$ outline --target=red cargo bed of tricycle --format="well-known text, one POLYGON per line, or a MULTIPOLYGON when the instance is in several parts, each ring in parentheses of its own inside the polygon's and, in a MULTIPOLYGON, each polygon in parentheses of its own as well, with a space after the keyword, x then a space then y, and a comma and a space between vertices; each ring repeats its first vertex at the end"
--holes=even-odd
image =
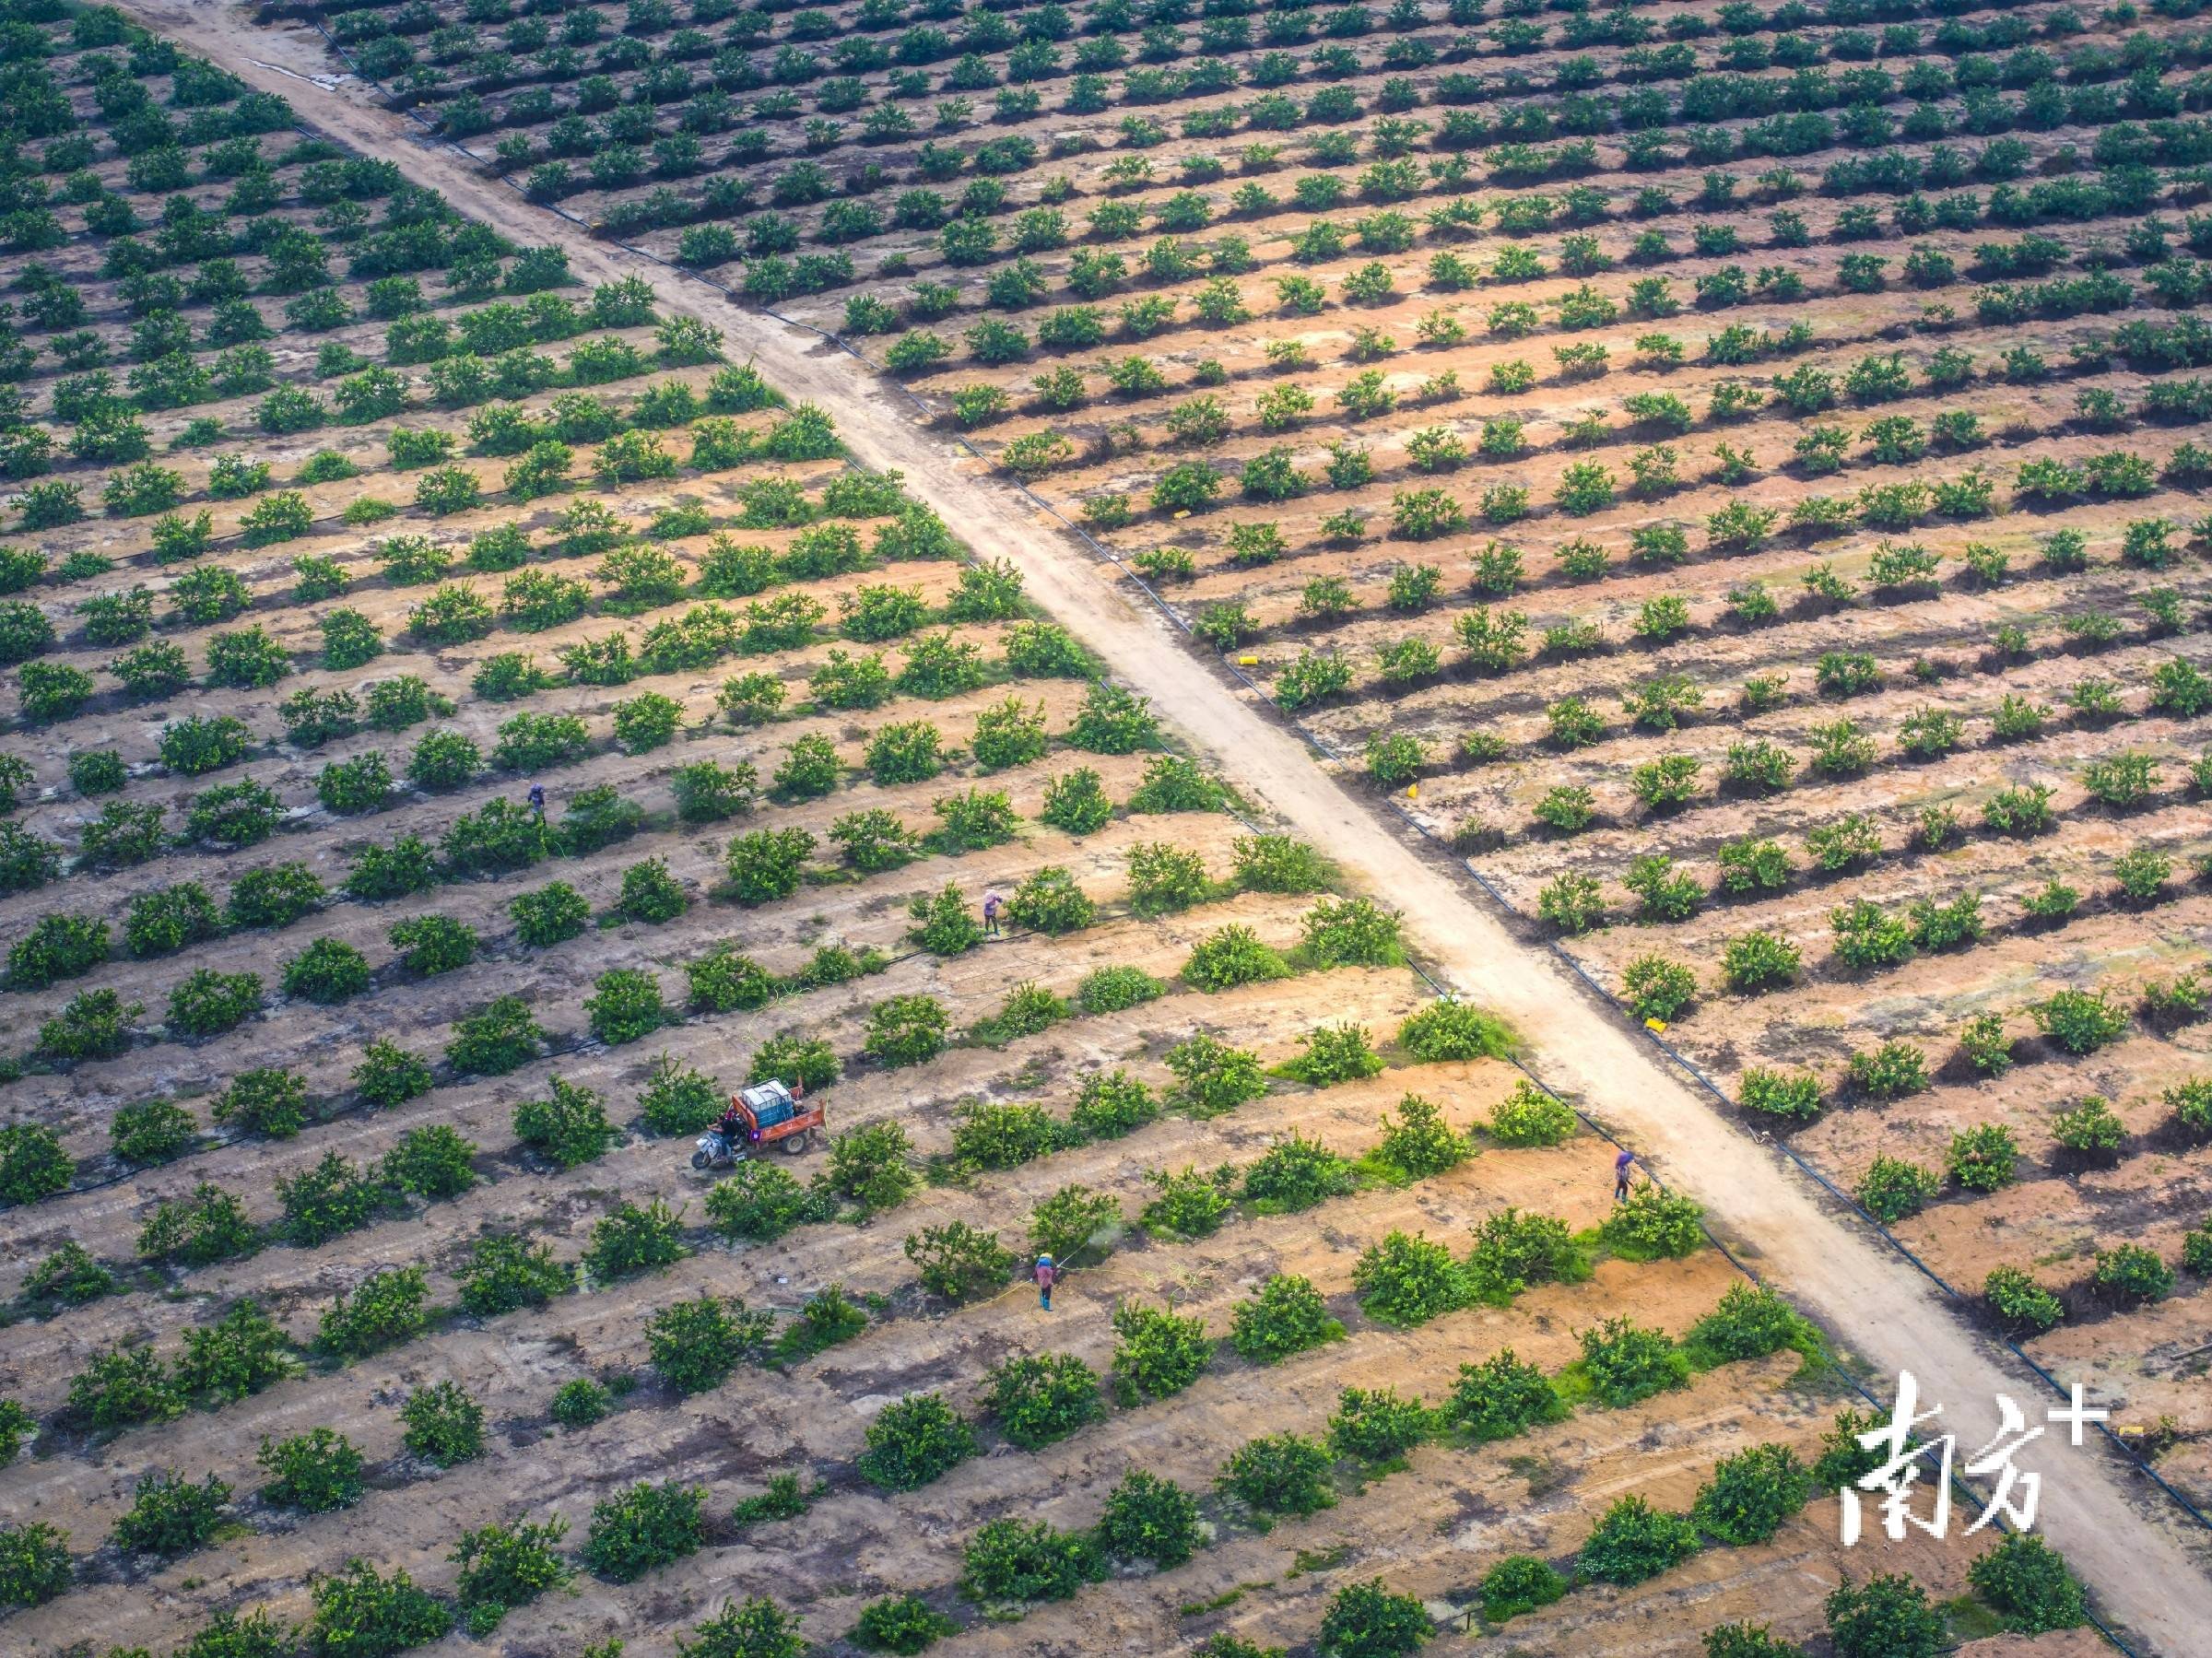
POLYGON ((802 1107, 784 1122, 762 1128, 754 1111, 741 1096, 732 1096, 732 1106, 743 1125, 748 1141, 755 1146, 778 1146, 788 1155, 798 1155, 809 1147, 816 1134, 824 1130, 826 1121, 824 1108, 818 1103, 802 1107))

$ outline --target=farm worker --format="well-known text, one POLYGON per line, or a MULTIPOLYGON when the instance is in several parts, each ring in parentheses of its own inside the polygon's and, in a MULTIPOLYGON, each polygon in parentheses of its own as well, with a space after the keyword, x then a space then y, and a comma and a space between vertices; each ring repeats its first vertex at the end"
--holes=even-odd
POLYGON ((1630 1177, 1634 1159, 1633 1152, 1624 1149, 1617 1156, 1614 1165, 1614 1202, 1618 1203, 1626 1201, 1630 1194, 1630 1177))
POLYGON ((1053 1287, 1058 1274, 1052 1256, 1048 1253, 1040 1254, 1034 1269, 1034 1276, 1039 1287, 1041 1310, 1050 1311, 1053 1287))
POLYGON ((527 801, 537 821, 541 823, 545 820, 545 809, 546 796, 543 785, 539 783, 533 783, 528 792, 527 801))
POLYGON ((986 890, 982 906, 985 936, 997 936, 1000 932, 997 917, 999 910, 1004 901, 1000 894, 994 889, 986 890))
POLYGON ((734 1147, 747 1136, 744 1120, 738 1110, 736 1103, 734 1099, 717 1122, 716 1130, 734 1147))

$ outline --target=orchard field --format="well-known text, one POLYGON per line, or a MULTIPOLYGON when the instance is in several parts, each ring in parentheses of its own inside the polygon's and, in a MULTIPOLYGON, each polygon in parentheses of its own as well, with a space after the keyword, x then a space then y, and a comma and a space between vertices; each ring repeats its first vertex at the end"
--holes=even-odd
MULTIPOLYGON (((1834 1487, 1871 1464, 1824 1337, 1710 1246, 1692 1200, 1652 1186, 1609 1207, 1611 1146, 1518 1067, 1513 1032, 1432 992, 1391 914, 1176 749, 1157 714, 947 524, 643 282, 576 279, 559 218, 522 246, 114 12, 17 0, 0 30, 13 158, 0 233, 7 318, 0 622, 14 719, 0 762, 0 943, 6 952, 0 1292, 0 1640, 24 1652, 240 1658, 440 1651, 771 1658, 819 1650, 1390 1653, 1421 1647, 1781 1654, 1808 1637, 1859 1658, 1877 1620, 2011 1653, 2093 1651, 2077 1587, 2034 1542, 1839 1547, 1834 1487), (779 1076, 825 1101, 830 1132, 799 1156, 696 1175, 689 1143, 737 1085, 779 1076), (1040 1248, 1069 1266, 1049 1314, 1023 1277, 1040 1248)), ((1126 433, 1035 413, 1007 365, 916 375, 933 403, 991 378, 1009 394, 976 437, 1059 500, 1129 496, 1123 552, 1189 551, 1191 611, 1242 601, 1270 684, 1308 647, 1336 660, 1477 614, 1458 571, 1377 641, 1353 638, 1385 614, 1290 618, 1311 573, 1388 583, 1388 542, 1326 550, 1282 510, 1279 561, 1229 560, 1246 504, 1137 521, 1171 468, 1164 392, 1128 399, 1126 433)), ((697 24, 763 63, 820 14, 472 5, 329 18, 341 40, 418 41, 429 65, 509 29, 510 65, 380 72, 490 159, 535 80, 606 121, 578 154, 659 153, 678 66, 710 57, 734 100, 779 97, 675 36, 697 24), (559 59, 519 71, 533 22, 606 69, 615 101, 559 59)), ((1348 687, 1301 710, 1338 741, 1510 724, 1531 660, 1385 697, 1348 687)), ((1419 809, 1497 817, 1500 878, 1535 842, 1502 814, 1549 756, 1527 740, 1477 767, 1428 758, 1419 809)), ((764 192, 803 147, 862 167, 777 100, 749 117, 770 148, 688 168, 764 192)), ((959 223, 1006 221, 1045 180, 1027 161, 959 223)), ((496 161, 611 226, 629 195, 567 193, 504 147, 496 161)), ((1199 341, 1172 317, 1134 353, 1188 377, 1199 341)), ((888 133, 865 156, 930 179, 944 161, 888 133)), ((1702 547, 1673 572, 1607 575, 1594 603, 1711 566, 1702 547)), ((761 218, 739 194, 697 214, 749 243, 761 218)), ((1100 199, 1153 203, 1139 180, 1089 180, 1090 145, 1070 152, 1100 199)), ((830 271, 821 304, 905 294, 830 271)), ((1265 449, 1240 415, 1199 462, 1265 449)), ((855 74, 897 110, 882 64, 855 74)))
POLYGON ((742 12, 712 39, 640 6, 484 46, 374 8, 313 14, 361 70, 537 198, 840 336, 1098 539, 1373 788, 1390 791, 1630 1007, 2056 1372, 2096 1387, 2184 1490, 2210 1493, 2204 1379, 2212 1086, 2202 1038, 2211 688, 2204 665, 2205 288, 2212 225, 2204 33, 2191 8, 1873 5, 1585 8, 1127 6, 742 12), (555 92, 558 64, 606 76, 555 92))

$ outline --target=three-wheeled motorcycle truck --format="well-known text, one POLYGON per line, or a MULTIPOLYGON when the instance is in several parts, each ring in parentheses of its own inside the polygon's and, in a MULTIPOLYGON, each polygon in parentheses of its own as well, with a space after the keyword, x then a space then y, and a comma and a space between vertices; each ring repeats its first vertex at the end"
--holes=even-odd
POLYGON ((700 1137, 691 1161, 694 1170, 724 1169, 774 1147, 792 1157, 805 1153, 826 1135, 826 1114, 820 1102, 806 1103, 781 1081, 772 1080, 746 1088, 734 1097, 723 1118, 700 1137))

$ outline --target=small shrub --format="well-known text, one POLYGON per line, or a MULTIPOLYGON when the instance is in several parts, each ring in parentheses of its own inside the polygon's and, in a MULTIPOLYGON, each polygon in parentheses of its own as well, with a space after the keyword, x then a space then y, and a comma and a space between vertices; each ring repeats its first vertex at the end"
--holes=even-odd
POLYGON ((1811 1493, 1810 1473, 1789 1448, 1776 1444, 1760 1444, 1715 1463, 1712 1479, 1700 1488, 1689 1515, 1698 1529, 1734 1547, 1767 1541, 1803 1505, 1811 1493))
POLYGON ((1824 1605, 1830 1639, 1840 1658, 1935 1658, 1948 1645, 1944 1616, 1928 1599, 1919 1584, 1904 1575, 1877 1574, 1862 1586, 1846 1582, 1830 1594, 1824 1605))
POLYGON ((2011 1130, 2004 1124, 1985 1123, 1954 1133, 1947 1155, 1947 1169, 1952 1180, 1966 1190, 1980 1192, 1995 1191, 2015 1182, 2018 1152, 2011 1130))
POLYGON ((413 1391, 400 1409, 407 1452, 442 1467, 450 1467, 482 1454, 485 1417, 484 1408, 451 1380, 413 1391))
POLYGON ((1672 1259, 1690 1254, 1704 1244, 1701 1206, 1686 1195, 1667 1193, 1648 1183, 1636 1189, 1628 1199, 1616 1205, 1600 1229, 1607 1245, 1618 1254, 1631 1260, 1672 1259))
POLYGON ((1412 1092, 1401 1098, 1395 1116, 1382 1119, 1382 1135, 1374 1155, 1379 1160, 1406 1179, 1424 1179, 1455 1166, 1472 1153, 1466 1137, 1452 1129, 1436 1104, 1412 1092))
POLYGON ((1787 1122, 1810 1121, 1822 1108, 1818 1079, 1808 1073, 1785 1074, 1761 1067, 1747 1068, 1739 1084, 1738 1099, 1744 1109, 1787 1122))
POLYGON ((1040 820, 1077 837, 1093 832, 1112 819, 1112 808, 1098 772, 1088 768, 1081 768, 1053 779, 1046 785, 1040 820))
POLYGON ((1428 1005, 1401 1022, 1397 1035, 1398 1043, 1423 1064, 1505 1057, 1512 1046, 1512 1034, 1499 1020, 1470 1005, 1445 998, 1428 1005))
POLYGON ((2013 1628, 2030 1635, 2078 1627, 2088 1620, 2083 1591, 2063 1557, 2041 1538, 2027 1533, 2015 1533, 1969 1565, 1968 1579, 1974 1591, 2010 1620, 2013 1628))
POLYGON ((1011 924, 1057 936, 1091 925, 1098 909, 1065 868, 1047 864, 1027 876, 1007 902, 1006 913, 1011 924))
POLYGON ((1338 1408, 1329 1420, 1330 1445, 1338 1454, 1376 1465, 1395 1464, 1414 1446, 1428 1437, 1432 1416, 1418 1398, 1407 1400, 1390 1387, 1372 1390, 1345 1388, 1339 1393, 1338 1408))
POLYGON ((1194 1239, 1213 1235, 1233 1205, 1228 1192, 1235 1174, 1227 1165, 1207 1174, 1188 1165, 1180 1174, 1156 1170, 1147 1177, 1158 1189, 1158 1195, 1140 1212, 1140 1224, 1155 1237, 1194 1239))
POLYGON ((428 1064, 386 1039, 379 1038, 370 1042, 351 1077, 363 1101, 375 1110, 402 1103, 429 1092, 433 1083, 428 1064))
POLYGON ((2030 1012, 2044 1036, 2069 1053, 2081 1054, 2094 1052, 2119 1040, 2127 1031, 2127 1013, 2112 1001, 2107 993, 2065 990, 2030 1007, 2030 1012))
POLYGON ((619 1133, 606 1118, 601 1096, 555 1076, 548 1079, 549 1093, 545 1098, 527 1100, 514 1110, 513 1125, 517 1139, 566 1170, 594 1160, 620 1138, 619 1133))
POLYGON ((743 1361, 758 1357, 768 1335, 770 1315, 747 1310, 741 1299, 724 1300, 702 1291, 697 1298, 665 1307, 648 1322, 646 1330, 650 1360, 660 1378, 680 1394, 692 1395, 721 1386, 743 1361))
POLYGON ((888 998, 870 1009, 863 1050, 888 1069, 926 1063, 944 1049, 950 1020, 941 1003, 927 994, 910 994, 888 998))
POLYGON ((1228 1457, 1218 1483, 1223 1490, 1263 1515, 1308 1515, 1335 1504, 1328 1480, 1334 1459, 1324 1445, 1313 1440, 1289 1432, 1253 1439, 1228 1457))
POLYGON ((1941 1189, 1941 1179, 1931 1170, 1911 1162, 1880 1155, 1876 1158, 1853 1193, 1859 1203, 1877 1219, 1887 1225, 1919 1212, 1941 1189))
POLYGON ((56 1247, 25 1276, 22 1288, 24 1297, 32 1300, 82 1305, 122 1288, 114 1276, 72 1239, 56 1247))
POLYGON ((833 1194, 804 1187, 787 1172, 771 1163, 748 1161, 738 1166, 729 1178, 710 1188, 705 1204, 710 1220, 725 1237, 759 1241, 771 1241, 799 1225, 834 1218, 838 1200, 833 1194))
POLYGON ((1376 1076, 1384 1068, 1384 1060, 1370 1047, 1366 1028, 1351 1023, 1321 1026, 1305 1034, 1304 1052, 1287 1063, 1283 1068, 1297 1079, 1316 1087, 1376 1076))
POLYGON ((1279 953, 1265 944, 1247 926, 1233 923, 1219 928, 1200 942, 1183 968, 1182 977, 1194 987, 1206 992, 1217 992, 1243 984, 1289 977, 1293 970, 1279 953))
POLYGON ((682 1241, 680 1211, 672 1211, 664 1200, 656 1198, 642 1206, 626 1199, 595 1223, 582 1261, 595 1280, 605 1283, 665 1268, 690 1252, 682 1241))
POLYGON ((1148 1087, 1118 1068, 1111 1072, 1091 1074, 1083 1079, 1067 1124, 1070 1134, 1085 1138, 1117 1138, 1157 1118, 1160 1110, 1159 1100, 1148 1087))
POLYGON ((707 1494, 704 1487, 688 1487, 671 1479, 657 1486, 642 1482, 594 1504, 581 1557, 591 1570, 612 1582, 626 1583, 699 1551, 707 1539, 703 1508, 707 1494))
POLYGON ((320 1513, 351 1506, 365 1494, 365 1464, 359 1450, 343 1435, 326 1427, 314 1429, 277 1442, 263 1438, 256 1461, 269 1477, 258 1494, 269 1503, 308 1513, 320 1513))
POLYGON ((1031 1214, 1028 1233, 1030 1247, 1038 1254, 1050 1254, 1063 1265, 1088 1245, 1111 1243, 1109 1235, 1124 1223, 1118 1199, 1079 1184, 1069 1184, 1059 1189, 1037 1205, 1031 1214))
POLYGON ((1310 1280, 1292 1275, 1275 1275, 1232 1311, 1230 1342, 1240 1355, 1255 1362, 1273 1363, 1291 1355, 1343 1337, 1344 1326, 1328 1313, 1325 1302, 1310 1280))
POLYGON ((530 1244, 515 1234, 492 1234, 477 1238, 472 1244, 468 1259, 456 1273, 460 1287, 460 1303, 465 1311, 479 1319, 492 1317, 526 1307, 541 1307, 574 1288, 576 1273, 573 1264, 555 1260, 547 1243, 530 1244))
POLYGON ((295 1136, 305 1123, 307 1101, 304 1081, 290 1071, 264 1067, 238 1073, 214 1104, 213 1114, 218 1122, 233 1123, 243 1132, 281 1139, 295 1136))
POLYGON ((1139 968, 1123 966, 1096 969, 1078 984, 1075 1002, 1088 1014, 1100 1014, 1123 1011, 1153 1001, 1166 993, 1166 985, 1139 968))
POLYGON ((276 1187, 284 1215, 281 1229, 287 1240, 299 1247, 313 1248, 368 1224, 379 1206, 381 1194, 351 1162, 334 1151, 294 1177, 277 1177, 276 1187))
POLYGON ((1177 1077, 1176 1100, 1197 1115, 1212 1115, 1230 1111, 1265 1094, 1265 1081, 1256 1057, 1247 1051, 1232 1048, 1202 1032, 1170 1049, 1164 1058, 1169 1070, 1177 1077))
POLYGON ((1568 1592, 1569 1581, 1546 1561, 1525 1555, 1511 1555, 1500 1559, 1485 1573, 1479 1583, 1484 1618, 1490 1623, 1503 1623, 1513 1617, 1558 1602, 1568 1592))
POLYGON ((2171 1293, 2175 1280, 2174 1271, 2154 1251, 2140 1245, 2124 1243, 2098 1252, 2089 1282, 2098 1294, 2122 1306, 2136 1306, 2160 1299, 2171 1293))
POLYGON ((884 1408, 870 1424, 865 1434, 866 1447, 855 1464, 863 1476, 885 1490, 912 1490, 930 1483, 978 1450, 971 1428, 935 1393, 912 1394, 884 1408))
POLYGON ((867 1651, 895 1654, 907 1658, 922 1652, 939 1639, 958 1632, 959 1626, 912 1593, 877 1599, 862 1608, 851 1638, 867 1651))
POLYGON ((1662 1331, 1635 1325, 1624 1317, 1607 1319, 1600 1328, 1580 1332, 1582 1357, 1578 1362, 1596 1398, 1609 1408, 1623 1408, 1658 1393, 1686 1386, 1691 1374, 1688 1358, 1662 1331))
POLYGON ((1061 1532, 1042 1522, 1028 1522, 1009 1517, 987 1523, 971 1538, 965 1548, 961 1592, 971 1598, 985 1604, 1012 1604, 1071 1598, 1084 1585, 1103 1577, 1105 1569, 1096 1540, 1090 1534, 1061 1532))
POLYGON ((1496 1301, 1518 1295, 1532 1284, 1586 1276, 1587 1267, 1564 1222, 1541 1214, 1526 1214, 1510 1206, 1487 1217, 1475 1230, 1475 1242, 1467 1265, 1470 1288, 1477 1296, 1496 1301))
POLYGON ((725 939, 686 967, 691 1005, 715 1013, 764 1006, 780 988, 774 977, 749 957, 740 953, 725 939))
POLYGON ((1417 1652, 1436 1634, 1435 1625, 1417 1597, 1389 1593, 1379 1578, 1346 1585, 1333 1597, 1319 1631, 1318 1650, 1328 1658, 1395 1658, 1417 1652))
POLYGON ((338 938, 320 938, 286 964, 279 984, 286 994, 327 1005, 367 991, 371 982, 372 972, 367 960, 357 948, 338 938))
POLYGON ((1853 1052, 1846 1072, 1851 1084, 1868 1098, 1891 1100, 1924 1090, 1931 1084, 1924 1055, 1914 1044, 1900 1041, 1884 1041, 1876 1050, 1853 1052))
POLYGON ((125 1551, 152 1553, 171 1558, 193 1551, 211 1539, 232 1493, 229 1486, 212 1475, 197 1486, 173 1474, 148 1472, 136 1481, 133 1507, 118 1519, 111 1532, 111 1540, 125 1551))
POLYGON ((575 1378, 556 1390, 548 1407, 548 1413, 554 1421, 572 1429, 580 1429, 594 1425, 611 1413, 614 1402, 607 1389, 591 1378, 575 1378))
POLYGON ((924 1290, 956 1302, 1004 1287, 1018 1263, 1000 1243, 995 1233, 982 1231, 958 1220, 907 1236, 903 1248, 909 1260, 917 1267, 924 1290))
POLYGON ((1716 1306, 1692 1327, 1684 1345, 1698 1363, 1733 1362, 1760 1357, 1810 1341, 1812 1332, 1805 1320, 1780 1296, 1769 1288, 1738 1284, 1730 1288, 1716 1306))
POLYGON ((1479 1365, 1462 1365, 1452 1394, 1441 1408, 1441 1416, 1458 1430, 1482 1440, 1512 1437, 1532 1426, 1559 1420, 1570 1409, 1554 1383, 1535 1367, 1519 1362, 1511 1348, 1502 1349, 1479 1365))
POLYGON ((1324 969, 1348 965, 1392 966, 1403 958, 1399 941, 1400 918, 1365 899, 1338 900, 1325 897, 1316 901, 1302 919, 1304 954, 1315 966, 1324 969))
POLYGON ((63 1593, 70 1587, 75 1572, 68 1546, 69 1534, 43 1522, 0 1526, 0 1606, 37 1606, 63 1593))
POLYGON ((263 994, 262 980, 251 971, 227 975, 211 969, 199 969, 191 973, 171 991, 166 1021, 171 1029, 184 1037, 208 1037, 232 1029, 259 1008, 263 994))
POLYGON ((649 1133, 665 1135, 694 1135, 713 1123, 722 1114, 725 1092, 714 1079, 663 1052, 654 1059, 639 1101, 641 1119, 649 1133))
POLYGON ((1117 1337, 1112 1375, 1116 1397, 1124 1405, 1134 1405, 1143 1400, 1163 1398, 1186 1389, 1206 1367, 1214 1348, 1201 1318, 1178 1316, 1163 1310, 1122 1303, 1115 1310, 1112 1320, 1117 1337))
POLYGON ((360 1280, 350 1292, 341 1291, 321 1316, 316 1341, 318 1347, 341 1358, 357 1358, 414 1338, 428 1326, 427 1283, 423 1267, 411 1266, 379 1269, 360 1280))
POLYGON ((209 1403, 229 1403, 242 1399, 298 1372, 300 1367, 282 1329, 251 1299, 242 1299, 233 1303, 219 1321, 186 1331, 184 1350, 175 1365, 174 1377, 179 1389, 209 1403))
POLYGON ((1187 1561, 1203 1540, 1196 1500, 1178 1485, 1139 1469, 1133 1469, 1108 1493, 1098 1528, 1099 1545, 1111 1558, 1123 1561, 1144 1560, 1163 1570, 1187 1561))
POLYGON ((787 1033, 766 1040, 756 1051, 748 1067, 747 1083, 780 1080, 794 1089, 817 1091, 836 1082, 841 1069, 833 1051, 826 1041, 787 1033))
POLYGON ((2127 1135, 2124 1124, 2103 1098, 2095 1095, 2085 1097, 2077 1106, 2053 1114, 2053 1136, 2060 1146, 2080 1158, 2104 1162, 2114 1161, 2127 1135))
POLYGON ((494 1524, 464 1532, 448 1558, 459 1567, 454 1592, 468 1615, 470 1633, 481 1637, 486 1623, 494 1624, 506 1610, 525 1605, 547 1591, 564 1586, 573 1575, 555 1550, 569 1528, 559 1516, 543 1523, 494 1524))
POLYGON ((1262 1214, 1296 1213, 1353 1190, 1359 1182, 1354 1165, 1316 1140, 1307 1140, 1294 1131, 1244 1170, 1241 1195, 1262 1214))
POLYGON ((1755 930, 1729 941, 1723 951, 1722 980, 1728 989, 1741 993, 1753 993, 1794 981, 1801 968, 1801 955, 1796 947, 1764 931, 1755 930))
POLYGON ((41 1124, 12 1123, 0 1128, 0 1202, 15 1205, 35 1202, 65 1190, 74 1177, 74 1161, 67 1156, 55 1131, 41 1124))
POLYGON ((1571 1109, 1524 1078, 1517 1081, 1512 1093, 1493 1109, 1487 1129, 1493 1139, 1507 1146, 1522 1147, 1559 1145, 1574 1135, 1578 1123, 1571 1109))
POLYGON ((110 953, 109 924, 104 921, 69 915, 41 916, 30 931, 13 945, 8 951, 6 982, 8 988, 22 991, 37 991, 88 972, 107 959, 110 953))
POLYGON ((913 1148, 902 1126, 895 1122, 879 1122, 839 1135, 830 1141, 827 1168, 822 1178, 830 1192, 861 1205, 866 1211, 878 1212, 898 1206, 912 1191, 917 1178, 910 1162, 913 1148))
POLYGON ((2040 1335, 2056 1326, 2065 1317, 2063 1302, 2022 1268, 1999 1265, 1984 1277, 1983 1295, 1992 1311, 2008 1330, 2018 1335, 2040 1335))
POLYGON ((664 1004, 658 976, 645 969, 615 969, 600 974, 584 1005, 594 1036, 613 1046, 640 1040, 671 1022, 673 1017, 664 1004))
POLYGON ((1688 1559, 1699 1547, 1697 1529, 1688 1518, 1655 1510, 1640 1495, 1618 1499, 1597 1522, 1578 1557, 1578 1574, 1587 1579, 1626 1586, 1644 1581, 1688 1559))
POLYGON ((136 1245, 140 1256, 154 1260, 175 1260, 196 1266, 252 1253, 260 1245, 261 1234, 236 1196, 209 1182, 200 1182, 187 1197, 162 1201, 140 1232, 136 1245))
POLYGON ((1354 1271, 1353 1285, 1368 1314, 1383 1323, 1402 1326, 1418 1325, 1465 1303, 1468 1288, 1462 1270, 1443 1245, 1395 1230, 1363 1252, 1354 1271))
POLYGON ((96 1352, 69 1383, 66 1406, 68 1416, 94 1429, 103 1431, 174 1419, 184 1412, 185 1401, 172 1376, 148 1346, 119 1346, 96 1352))
POLYGON ((945 958, 961 955, 980 946, 985 935, 971 911, 968 899, 957 883, 947 883, 936 895, 918 894, 911 900, 909 912, 918 923, 908 931, 907 939, 932 954, 945 958))

